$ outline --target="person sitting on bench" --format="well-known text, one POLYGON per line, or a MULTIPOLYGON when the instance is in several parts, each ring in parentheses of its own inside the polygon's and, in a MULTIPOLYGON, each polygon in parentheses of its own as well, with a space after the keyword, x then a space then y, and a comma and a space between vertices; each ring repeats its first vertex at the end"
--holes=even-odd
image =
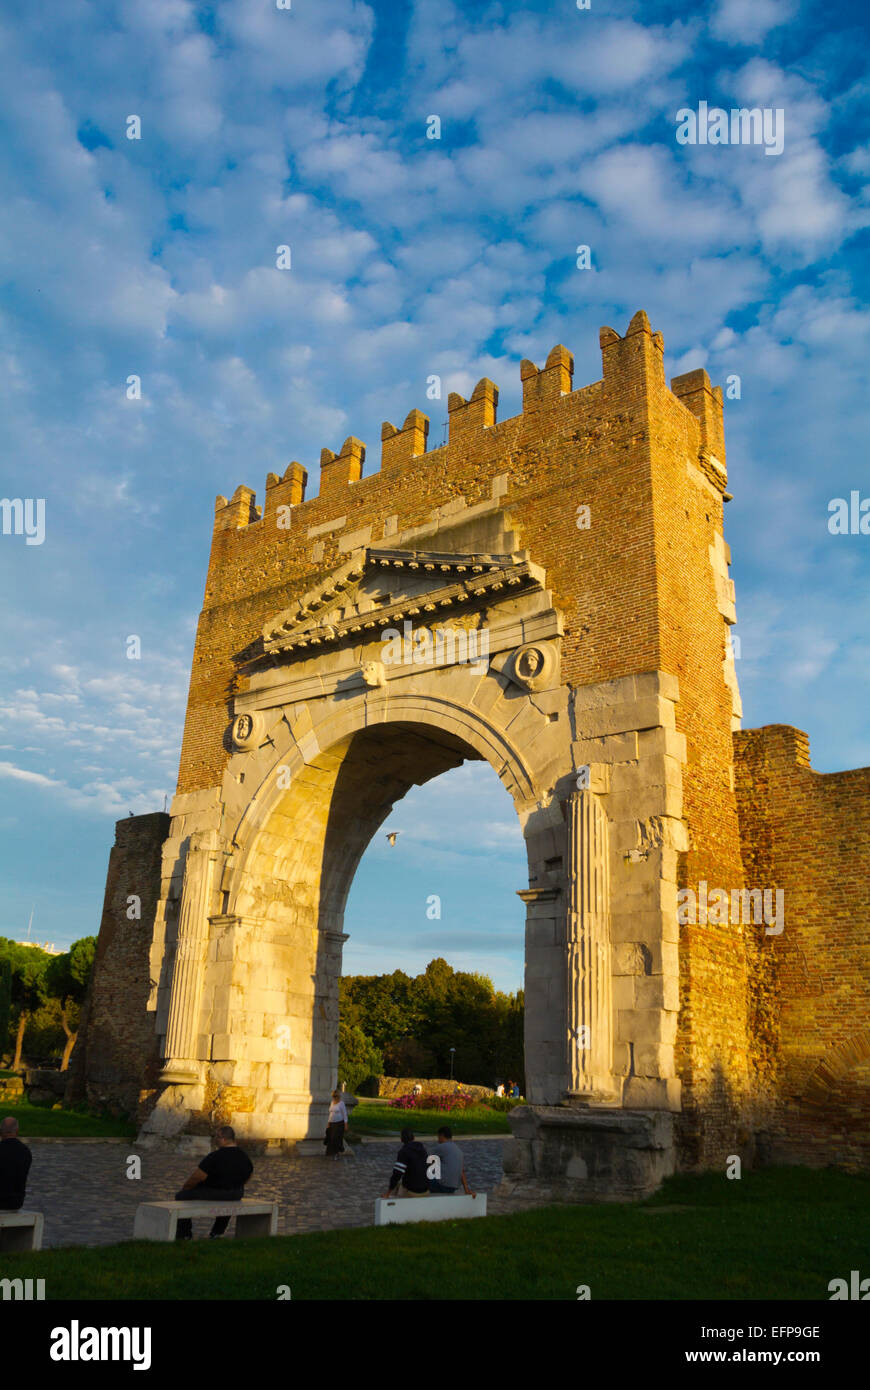
MULTIPOLYGON (((175 1200, 198 1200, 211 1202, 240 1201, 243 1197, 244 1185, 253 1173, 253 1166, 247 1154, 235 1144, 235 1131, 229 1126, 221 1126, 215 1134, 217 1148, 204 1158, 176 1195, 175 1200)), ((192 1239, 192 1220, 184 1218, 177 1221, 176 1240, 192 1239)), ((229 1215, 215 1218, 209 1238, 221 1237, 226 1230, 230 1219, 229 1215)))
POLYGON ((26 1184, 32 1158, 31 1150, 18 1138, 19 1125, 16 1117, 10 1116, 3 1119, 0 1125, 0 1210, 15 1211, 21 1209, 25 1200, 26 1184))
POLYGON ((429 1189, 431 1193, 448 1195, 455 1194, 461 1182, 465 1195, 476 1196, 468 1184, 465 1171, 462 1150, 453 1140, 451 1127, 444 1125, 439 1128, 437 1136, 437 1154, 439 1161, 440 1177, 429 1177, 429 1189))
POLYGON ((417 1197, 429 1197, 429 1191, 426 1172, 427 1154, 423 1145, 415 1139, 413 1131, 408 1127, 401 1131, 402 1146, 398 1153, 391 1176, 389 1187, 382 1195, 384 1199, 398 1196, 417 1197))

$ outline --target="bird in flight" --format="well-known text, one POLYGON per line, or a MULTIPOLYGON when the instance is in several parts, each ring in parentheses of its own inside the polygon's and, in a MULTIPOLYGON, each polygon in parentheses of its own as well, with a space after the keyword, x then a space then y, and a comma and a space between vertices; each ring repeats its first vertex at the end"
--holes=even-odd
POLYGON ((397 838, 397 836, 402 832, 398 831, 394 831, 390 832, 387 832, 387 838, 389 843, 391 847, 395 847, 397 838))

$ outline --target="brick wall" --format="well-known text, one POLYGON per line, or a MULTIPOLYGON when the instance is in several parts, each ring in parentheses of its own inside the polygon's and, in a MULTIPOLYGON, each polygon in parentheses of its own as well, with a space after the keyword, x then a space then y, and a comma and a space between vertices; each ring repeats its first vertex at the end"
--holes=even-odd
POLYGON ((161 879, 161 849, 169 829, 170 817, 162 812, 127 818, 116 823, 116 842, 110 853, 105 895, 93 973, 77 1042, 72 1054, 66 1096, 68 1103, 86 1099, 91 1105, 136 1114, 141 1090, 152 1083, 159 1062, 153 1012, 147 1010, 150 988, 149 956, 161 879), (128 917, 130 897, 140 898, 140 917, 128 917))
MULTIPOLYGON (((866 861, 868 849, 868 770, 823 777, 811 770, 805 735, 778 727, 732 734, 732 697, 723 662, 729 622, 734 620, 722 533, 725 480, 721 393, 701 370, 665 383, 662 339, 639 312, 624 336, 602 329, 603 379, 573 391, 571 353, 554 347, 543 369, 522 363, 523 414, 498 423, 496 386, 483 379, 468 400, 450 395, 448 444, 426 451, 426 417, 412 408, 401 428, 383 426, 381 469, 364 477, 365 447, 351 436, 338 454, 323 450, 319 495, 305 499, 305 469, 291 462, 282 480, 269 474, 262 514, 248 486, 217 500, 213 543, 193 662, 178 787, 183 794, 218 785, 230 754, 227 735, 232 696, 248 687, 244 663, 265 624, 363 544, 394 546, 400 532, 451 517, 460 522, 477 505, 497 502, 520 547, 545 569, 554 604, 563 613, 562 680, 574 688, 648 671, 662 671, 680 681, 675 727, 686 743, 682 797, 689 849, 674 856, 680 886, 753 887, 786 889, 787 926, 780 939, 752 926, 687 924, 679 929, 680 1013, 675 1055, 684 1095, 677 1130, 683 1166, 717 1166, 752 1129, 766 1128, 772 1150, 820 1161, 827 1156, 866 1157, 867 1079, 870 1056, 866 861), (577 529, 579 505, 591 508, 591 528, 577 529)), ((129 1097, 148 1082, 154 1059, 153 1015, 147 1014, 148 953, 166 816, 120 821, 110 869, 85 1049, 73 1053, 79 1088, 129 1097), (142 920, 125 919, 126 896, 142 891, 142 920)), ((435 536, 419 543, 437 550, 435 536)))
POLYGON ((870 768, 824 775, 811 769, 808 737, 801 730, 778 724, 734 734, 738 803, 748 886, 780 888, 784 891, 784 931, 777 937, 756 929, 755 949, 759 957, 754 1034, 763 1046, 763 1062, 775 1097, 769 1124, 769 1154, 775 1161, 862 1166, 870 1165, 870 880, 866 871, 870 854, 870 768))

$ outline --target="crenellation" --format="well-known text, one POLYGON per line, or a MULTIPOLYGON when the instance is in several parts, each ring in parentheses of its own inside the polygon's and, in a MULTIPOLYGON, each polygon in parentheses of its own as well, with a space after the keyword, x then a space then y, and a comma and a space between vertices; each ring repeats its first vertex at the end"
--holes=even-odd
POLYGON ((533 414, 550 406, 561 397, 571 392, 574 367, 574 357, 564 345, 556 345, 549 354, 544 368, 538 369, 534 363, 525 358, 521 364, 520 371, 523 390, 523 414, 533 414))
POLYGON ((215 530, 225 530, 245 527, 259 518, 255 504, 255 491, 244 485, 238 485, 229 502, 220 496, 216 499, 215 512, 215 530))
MULTIPOLYGON (((723 528, 722 394, 701 369, 665 382, 662 339, 641 310, 624 333, 601 328, 602 379, 574 390, 572 353, 557 344, 542 367, 522 361, 523 413, 496 424, 498 388, 484 377, 469 397, 449 395, 449 442, 427 451, 429 417, 412 408, 400 428, 384 422, 380 469, 363 479, 365 445, 350 435, 337 453, 323 449, 319 493, 306 500, 303 465, 267 475, 262 525, 251 488, 218 499, 205 602, 199 623, 173 818, 152 848, 154 908, 136 982, 165 1051, 171 1000, 183 1005, 177 943, 194 919, 207 946, 200 1017, 188 1019, 190 1090, 150 1096, 166 1114, 182 1104, 201 1125, 202 1095, 215 1083, 235 1088, 227 1117, 255 1139, 321 1133, 327 1092, 334 1083, 342 913, 359 849, 406 791, 468 758, 486 758, 504 784, 526 838, 526 1078, 531 1110, 540 1120, 579 1085, 590 1115, 603 1094, 629 1124, 633 1107, 659 1110, 651 1131, 671 1132, 683 1166, 718 1167, 743 1132, 771 1128, 784 1153, 829 1155, 820 1121, 793 1109, 794 1089, 807 1082, 841 1125, 844 1149, 870 1158, 870 1141, 846 1131, 870 1106, 848 1069, 861 1057, 868 1008, 866 920, 870 771, 820 775, 811 769, 806 735, 784 726, 732 735, 736 680, 723 664, 723 635, 735 612, 723 528), (700 882, 729 889, 787 887, 786 924, 782 937, 681 919, 677 893, 700 882), (426 614, 488 636, 479 670, 463 659, 384 665, 382 621, 427 623, 426 614), (567 1038, 590 1015, 612 1024, 613 1036, 590 1071, 567 1038), (287 1017, 293 1040, 293 1063, 277 1042, 287 1017), (302 509, 287 528, 275 514, 283 506, 302 509), (774 1023, 791 1034, 779 1049, 769 1042, 774 1023)), ((152 1067, 155 1044, 137 1033, 130 1052, 108 1036, 109 1065, 152 1067)), ((99 956, 102 998, 130 985, 122 961, 99 956)), ((111 873, 126 875, 126 838, 139 834, 138 820, 121 825, 111 873)), ((103 1046, 93 1015, 86 1056, 103 1046)), ((122 884, 106 896, 114 914, 122 884)), ((138 929, 122 927, 131 951, 138 929)))
POLYGON ((321 451, 320 468, 320 484, 319 495, 320 499, 332 497, 349 484, 358 482, 362 476, 366 452, 365 443, 350 435, 344 442, 338 455, 326 448, 321 451))
POLYGON ((487 378, 481 378, 467 402, 459 393, 451 392, 448 399, 449 430, 448 434, 449 446, 454 449, 467 445, 474 434, 495 425, 499 391, 497 385, 487 378))
POLYGON ((382 441, 381 473, 384 474, 410 464, 413 459, 425 454, 430 424, 429 418, 417 409, 412 409, 408 414, 401 429, 395 427, 389 422, 384 422, 381 435, 382 441))
POLYGON ((721 480, 720 490, 724 490, 726 477, 724 467, 725 449, 724 440, 723 401, 721 387, 713 388, 706 370, 699 368, 671 379, 670 390, 698 420, 700 428, 699 452, 712 457, 719 465, 717 473, 721 480))
MULTIPOLYGON (((273 471, 267 475, 264 515, 268 517, 276 516, 280 507, 294 508, 303 503, 307 481, 307 471, 300 463, 293 461, 280 479, 273 471)), ((286 531, 292 530, 292 518, 282 521, 282 529, 286 531)))

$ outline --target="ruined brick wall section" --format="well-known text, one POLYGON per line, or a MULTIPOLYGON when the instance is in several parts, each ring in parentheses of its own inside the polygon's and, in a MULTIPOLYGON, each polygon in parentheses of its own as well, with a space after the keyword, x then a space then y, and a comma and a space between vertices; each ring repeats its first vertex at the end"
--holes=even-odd
POLYGON ((762 963, 756 1033, 763 1047, 776 1100, 769 1131, 769 1156, 773 1161, 870 1167, 870 885, 870 768, 824 775, 811 769, 808 738, 801 730, 777 725, 734 733, 738 804, 748 886, 784 890, 784 930, 778 937, 751 927, 762 963))
POLYGON ((161 850, 169 829, 170 817, 162 812, 132 817, 117 822, 115 843, 110 853, 104 902, 93 972, 80 1031, 71 1059, 66 1098, 69 1103, 85 1100, 95 1107, 136 1115, 141 1089, 153 1083, 153 1070, 159 1063, 153 1013, 147 1010, 150 988, 149 955, 161 882, 161 850), (134 895, 140 899, 140 918, 128 918, 128 899, 134 895))
POLYGON ((237 676, 239 657, 258 636, 264 622, 347 558, 355 545, 395 545, 395 535, 427 523, 440 512, 457 517, 497 498, 520 540, 545 569, 555 602, 566 616, 562 670, 570 685, 586 684, 659 668, 660 647, 655 596, 656 573, 650 493, 649 425, 645 378, 633 338, 649 330, 645 315, 636 315, 624 339, 609 329, 602 382, 571 390, 572 357, 563 346, 553 349, 543 370, 523 362, 523 414, 497 423, 497 388, 484 378, 469 399, 449 396, 449 444, 425 453, 425 417, 412 410, 400 432, 385 424, 380 471, 361 477, 365 447, 351 436, 338 456, 323 451, 320 495, 301 501, 304 470, 292 463, 283 481, 269 474, 262 517, 258 515, 252 489, 240 486, 230 501, 219 497, 204 605, 197 634, 178 785, 182 794, 219 784, 229 754, 225 742, 231 695, 247 683, 237 676), (591 506, 592 528, 577 529, 578 505, 591 506), (291 507, 289 530, 278 526, 281 505, 291 507))
MULTIPOLYGON (((679 855, 678 886, 696 891, 700 882, 729 891, 743 887, 743 872, 732 770, 732 691, 725 679, 724 652, 730 622, 734 622, 733 587, 720 573, 728 553, 723 538, 726 474, 721 392, 701 369, 665 383, 659 334, 647 338, 650 414, 653 422, 652 487, 662 668, 679 678, 680 699, 676 711, 676 728, 686 739, 686 762, 683 768, 683 812, 688 832, 688 851, 679 855)), ((740 926, 686 923, 679 926, 680 1014, 675 1056, 683 1085, 683 1110, 677 1125, 682 1166, 720 1167, 750 1127, 755 1105, 748 1006, 746 937, 740 926)))

